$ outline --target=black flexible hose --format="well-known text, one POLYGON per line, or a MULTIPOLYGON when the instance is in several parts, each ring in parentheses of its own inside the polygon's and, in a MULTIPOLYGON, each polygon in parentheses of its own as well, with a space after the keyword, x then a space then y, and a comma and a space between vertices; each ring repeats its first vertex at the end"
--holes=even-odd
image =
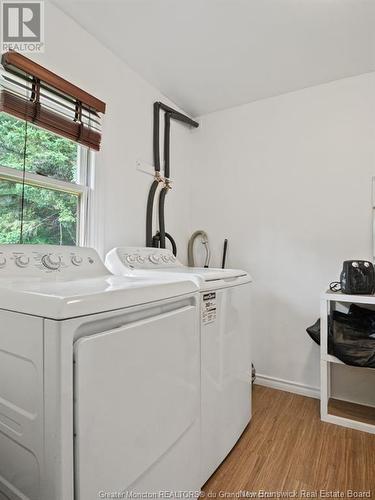
MULTIPOLYGON (((166 179, 169 179, 170 173, 170 122, 171 118, 197 128, 199 124, 187 116, 160 102, 155 102, 153 108, 153 146, 154 166, 156 174, 160 172, 160 109, 165 110, 164 149, 164 156, 165 160, 164 173, 166 179)), ((146 223, 146 246, 159 246, 159 242, 162 249, 165 248, 165 238, 169 239, 172 245, 174 255, 177 254, 176 244, 173 238, 165 232, 165 219, 164 215, 165 201, 165 197, 168 190, 167 186, 163 188, 160 194, 159 205, 159 215, 160 235, 152 237, 153 208, 155 195, 158 186, 158 182, 156 179, 150 187, 147 204, 146 223)))
POLYGON ((159 232, 158 232, 153 236, 152 241, 152 246, 155 248, 159 248, 159 243, 160 239, 159 236, 159 232))
POLYGON ((177 257, 177 246, 175 241, 172 236, 168 233, 165 233, 165 237, 170 241, 172 247, 172 251, 175 257, 176 255, 177 257))
POLYGON ((164 175, 166 179, 170 179, 170 135, 171 117, 170 113, 166 113, 165 115, 164 132, 164 175))
POLYGON ((174 109, 169 106, 168 106, 161 102, 158 102, 159 107, 166 112, 170 113, 172 114, 174 119, 189 125, 195 128, 199 127, 199 123, 193 120, 187 116, 174 109))
MULTIPOLYGON (((153 108, 153 143, 154 165, 155 173, 160 172, 160 147, 159 143, 160 139, 160 122, 159 118, 160 104, 159 102, 155 102, 153 108)), ((150 187, 148 196, 146 214, 146 246, 148 247, 153 246, 152 228, 153 222, 153 209, 155 194, 159 183, 155 179, 150 187)))
MULTIPOLYGON (((165 113, 164 128, 164 175, 168 182, 170 174, 170 128, 171 120, 170 113, 165 113)), ((166 185, 160 192, 159 201, 159 224, 160 244, 160 248, 166 248, 165 233, 165 198, 169 189, 166 185)))
POLYGON ((153 217, 153 209, 155 194, 158 187, 159 182, 156 180, 154 180, 150 187, 147 203, 146 216, 146 247, 153 247, 152 227, 153 217))
POLYGON ((168 187, 164 187, 161 191, 160 193, 159 200, 159 224, 160 244, 160 248, 164 248, 166 247, 165 236, 165 198, 168 191, 168 187))
POLYGON ((154 168, 156 172, 160 172, 160 122, 159 117, 160 103, 155 101, 153 111, 153 146, 154 164, 154 168))
MULTIPOLYGON (((172 248, 172 253, 175 255, 173 256, 177 256, 177 246, 175 241, 173 238, 170 234, 166 232, 165 234, 165 238, 169 240, 171 244, 172 248)), ((159 248, 160 238, 160 232, 157 232, 153 237, 153 244, 152 246, 156 248, 159 248)))

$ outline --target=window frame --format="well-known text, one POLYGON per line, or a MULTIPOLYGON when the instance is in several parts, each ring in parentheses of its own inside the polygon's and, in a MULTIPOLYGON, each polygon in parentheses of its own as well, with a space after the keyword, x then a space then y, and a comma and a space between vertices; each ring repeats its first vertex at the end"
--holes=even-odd
POLYGON ((29 186, 61 192, 78 196, 77 223, 77 239, 76 246, 87 246, 90 239, 90 220, 93 203, 92 190, 92 181, 94 173, 94 156, 91 150, 77 143, 77 178, 76 183, 66 181, 42 175, 28 171, 19 170, 15 168, 4 166, 0 164, 0 181, 15 182, 29 186))

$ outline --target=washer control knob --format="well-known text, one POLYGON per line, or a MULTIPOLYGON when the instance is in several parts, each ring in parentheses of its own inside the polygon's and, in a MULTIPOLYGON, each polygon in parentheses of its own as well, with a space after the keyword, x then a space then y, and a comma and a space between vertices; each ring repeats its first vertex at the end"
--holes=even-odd
POLYGON ((30 260, 28 256, 24 255, 20 255, 16 257, 15 262, 18 267, 24 268, 28 265, 30 260))
POLYGON ((61 257, 55 254, 47 254, 42 257, 42 262, 44 266, 48 269, 53 270, 57 270, 60 268, 61 264, 61 257))
POLYGON ((73 255, 71 258, 71 263, 76 266, 80 266, 82 264, 83 260, 83 258, 79 255, 73 255))
POLYGON ((160 256, 157 254, 151 254, 149 257, 150 262, 154 264, 158 264, 160 260, 160 256))
POLYGON ((138 255, 137 258, 137 262, 141 264, 143 264, 145 261, 145 257, 141 255, 138 255))
POLYGON ((163 254, 162 259, 165 263, 168 263, 170 259, 169 255, 164 255, 163 254))
POLYGON ((29 263, 29 257, 25 255, 20 255, 16 257, 15 262, 17 266, 22 268, 27 267, 27 266, 29 263))
POLYGON ((5 267, 6 263, 6 259, 5 255, 0 255, 0 268, 1 268, 5 267))
POLYGON ((134 255, 127 255, 125 258, 126 262, 129 264, 133 264, 135 262, 136 258, 134 255))

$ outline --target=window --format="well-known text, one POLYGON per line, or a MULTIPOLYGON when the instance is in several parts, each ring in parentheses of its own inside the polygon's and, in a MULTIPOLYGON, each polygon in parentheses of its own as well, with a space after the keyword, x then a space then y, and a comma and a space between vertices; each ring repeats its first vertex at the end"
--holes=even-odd
POLYGON ((97 98, 39 64, 14 51, 2 53, 0 71, 0 243, 17 243, 74 245, 87 243, 88 213, 90 201, 91 165, 91 150, 99 151, 101 142, 101 114, 105 113, 106 104, 97 98))
POLYGON ((75 142, 2 112, 0 116, 0 243, 19 243, 72 245, 85 244, 87 240, 87 226, 90 186, 90 151, 85 147, 75 142))

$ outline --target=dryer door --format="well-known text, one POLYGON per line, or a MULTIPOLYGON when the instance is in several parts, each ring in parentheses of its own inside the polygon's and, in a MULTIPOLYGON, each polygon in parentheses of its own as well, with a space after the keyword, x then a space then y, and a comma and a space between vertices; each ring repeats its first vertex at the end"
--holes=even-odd
POLYGON ((199 337, 196 306, 181 305, 175 310, 129 324, 119 328, 79 339, 75 344, 75 421, 76 483, 75 488, 77 500, 90 500, 127 491, 138 492, 153 492, 161 490, 191 490, 199 488, 199 450, 200 442, 199 399, 199 337))

